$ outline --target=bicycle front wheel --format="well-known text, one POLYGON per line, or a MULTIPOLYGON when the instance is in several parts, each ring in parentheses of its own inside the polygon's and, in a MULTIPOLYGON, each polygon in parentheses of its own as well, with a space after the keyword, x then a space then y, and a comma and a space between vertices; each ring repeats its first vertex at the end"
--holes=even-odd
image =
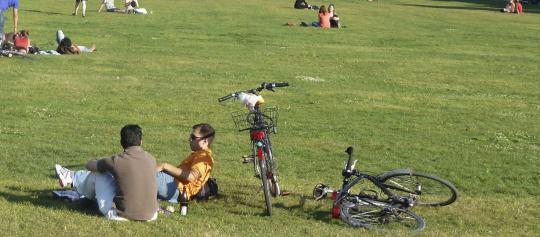
POLYGON ((279 184, 279 179, 277 169, 277 163, 273 155, 272 150, 271 142, 268 136, 266 142, 265 156, 267 164, 267 167, 268 173, 267 177, 270 183, 269 182, 270 187, 270 191, 273 197, 281 196, 281 192, 279 184))
POLYGON ((399 196, 410 196, 408 197, 416 196, 416 205, 437 206, 443 206, 448 205, 456 201, 458 196, 458 192, 454 185, 448 181, 434 175, 422 173, 411 172, 397 170, 385 174, 381 180, 387 189, 393 194, 399 196))
POLYGON ((424 219, 413 212, 409 210, 393 207, 386 203, 370 199, 361 199, 354 201, 346 201, 342 203, 340 210, 340 215, 342 220, 355 227, 361 227, 376 230, 402 230, 404 229, 412 231, 422 231, 425 227, 424 219))
POLYGON ((265 161, 260 161, 259 163, 261 179, 262 183, 262 187, 264 195, 267 212, 267 215, 270 216, 272 215, 272 206, 270 192, 270 187, 268 177, 267 178, 268 170, 265 161))
POLYGON ((425 223, 424 219, 413 212, 409 210, 391 207, 389 204, 371 199, 361 199, 354 201, 345 201, 340 208, 340 218, 354 227, 361 227, 376 230, 402 230, 404 229, 412 231, 422 231, 425 227, 425 223))

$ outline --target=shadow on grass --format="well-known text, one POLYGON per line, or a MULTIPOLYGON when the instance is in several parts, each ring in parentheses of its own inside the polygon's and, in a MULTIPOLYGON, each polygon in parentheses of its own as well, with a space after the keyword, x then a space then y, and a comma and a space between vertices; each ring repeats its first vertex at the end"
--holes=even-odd
MULTIPOLYGON (((412 4, 396 4, 401 6, 416 7, 428 8, 441 9, 445 9, 464 10, 483 11, 500 12, 500 9, 504 7, 504 3, 502 6, 498 4, 497 5, 491 4, 484 4, 487 6, 472 7, 474 6, 438 6, 432 5, 412 4)), ((533 13, 537 14, 540 13, 540 7, 536 6, 529 6, 525 5, 524 8, 524 12, 527 13, 533 13)), ((465 2, 467 1, 463 1, 461 2, 465 2)))
MULTIPOLYGON (((317 202, 321 205, 306 205, 311 201, 315 202, 311 196, 299 193, 290 192, 290 194, 284 196, 272 197, 273 209, 282 209, 288 211, 291 215, 295 215, 304 218, 318 220, 330 224, 332 220, 331 213, 331 203, 321 202, 317 202), (283 200, 293 200, 292 204, 287 204, 283 200)), ((260 210, 260 212, 255 211, 255 212, 238 211, 233 209, 228 212, 232 214, 245 216, 247 214, 257 216, 267 216, 264 197, 262 189, 259 185, 254 183, 252 184, 243 184, 239 185, 238 191, 228 194, 220 194, 221 198, 221 201, 234 205, 240 205, 252 208, 256 210, 260 210)), ((292 203, 288 201, 287 201, 287 203, 292 203)))
MULTIPOLYGON (((279 198, 289 198, 298 199, 298 204, 290 205, 286 205, 282 203, 278 203, 274 204, 274 207, 284 209, 290 211, 296 210, 300 210, 309 217, 317 220, 329 223, 332 219, 330 209, 331 211, 331 205, 328 206, 324 205, 318 205, 314 207, 306 207, 306 202, 313 199, 312 197, 304 194, 292 193, 288 195, 279 198), (321 208, 326 208, 322 210, 321 208)), ((280 199, 275 199, 278 200, 280 199)))
POLYGON ((431 5, 413 4, 396 4, 401 6, 418 7, 428 8, 443 9, 447 9, 466 10, 485 11, 491 11, 496 12, 500 11, 500 8, 488 7, 475 7, 467 6, 469 7, 461 6, 439 6, 431 5))
POLYGON ((21 9, 18 11, 27 12, 32 12, 45 14, 50 15, 62 15, 62 13, 52 12, 38 10, 28 9, 21 9))
POLYGON ((79 212, 89 215, 100 215, 96 205, 90 202, 68 202, 61 199, 54 199, 52 193, 53 189, 39 190, 28 190, 24 188, 13 186, 7 186, 8 191, 0 191, 0 197, 4 198, 5 200, 10 202, 22 204, 29 203, 35 206, 45 207, 46 208, 57 209, 61 208, 79 212))

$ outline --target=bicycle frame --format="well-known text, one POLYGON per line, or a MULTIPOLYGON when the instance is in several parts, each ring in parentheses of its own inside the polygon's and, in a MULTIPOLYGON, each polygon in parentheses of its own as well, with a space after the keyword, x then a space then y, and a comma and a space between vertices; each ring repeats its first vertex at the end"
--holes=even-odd
MULTIPOLYGON (((277 82, 269 83, 263 82, 260 87, 232 93, 219 98, 217 102, 222 102, 232 98, 241 99, 244 104, 251 110, 247 115, 245 122, 249 123, 249 127, 245 127, 239 128, 239 131, 249 130, 252 149, 252 154, 255 172, 255 176, 261 178, 267 212, 270 217, 272 214, 272 207, 271 196, 281 196, 278 179, 276 166, 272 152, 272 145, 270 139, 269 133, 276 132, 275 127, 275 118, 266 116, 261 110, 262 98, 257 94, 263 90, 267 90, 274 91, 274 88, 290 86, 287 82, 277 82), (250 98, 245 93, 259 96, 259 98, 250 96, 250 98), (269 131, 270 128, 274 130, 269 131)), ((233 115, 233 120, 238 128, 237 117, 233 115)))
POLYGON ((341 189, 332 191, 333 206, 332 211, 332 218, 339 218, 340 206, 341 204, 346 198, 352 196, 349 192, 351 188, 362 180, 367 179, 382 191, 388 198, 384 200, 377 197, 370 197, 379 201, 389 203, 393 206, 400 208, 408 208, 414 205, 415 199, 417 195, 420 195, 421 186, 417 187, 411 201, 408 197, 402 197, 394 195, 388 188, 397 189, 408 193, 408 190, 395 186, 386 184, 381 181, 379 177, 363 173, 354 169, 356 161, 351 165, 352 148, 346 150, 349 155, 349 158, 342 172, 343 178, 341 189))
MULTIPOLYGON (((273 161, 272 147, 270 138, 270 134, 267 129, 264 125, 264 117, 259 104, 255 105, 253 113, 255 113, 255 126, 249 129, 252 146, 252 150, 254 158, 254 167, 256 176, 260 172, 259 168, 260 162, 266 162, 266 166, 268 170, 267 176, 276 181, 277 183, 277 170, 273 161)), ((279 194, 279 190, 274 190, 277 197, 279 194)))

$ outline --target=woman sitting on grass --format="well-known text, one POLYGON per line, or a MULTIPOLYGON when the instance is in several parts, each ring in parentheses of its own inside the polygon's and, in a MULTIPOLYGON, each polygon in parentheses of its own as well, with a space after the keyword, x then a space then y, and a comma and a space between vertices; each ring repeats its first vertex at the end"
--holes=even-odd
POLYGON ((340 24, 338 15, 335 12, 335 8, 334 4, 329 4, 328 8, 328 12, 330 15, 330 24, 331 28, 340 28, 340 24))
POLYGON ((312 25, 316 27, 326 28, 330 28, 330 14, 327 10, 327 8, 323 5, 321 5, 318 13, 319 21, 317 22, 313 22, 312 25))

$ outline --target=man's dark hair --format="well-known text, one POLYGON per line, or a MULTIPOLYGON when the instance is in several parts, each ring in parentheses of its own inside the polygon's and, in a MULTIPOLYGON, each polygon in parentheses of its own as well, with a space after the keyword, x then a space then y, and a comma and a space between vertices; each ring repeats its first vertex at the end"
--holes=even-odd
POLYGON ((215 131, 213 127, 209 124, 205 123, 201 123, 193 126, 192 129, 199 129, 199 131, 201 134, 203 138, 207 138, 208 140, 209 145, 211 145, 215 136, 215 131))
POLYGON ((139 146, 141 145, 142 137, 142 130, 140 126, 135 124, 129 124, 124 126, 121 130, 121 144, 124 149, 133 146, 139 146))

